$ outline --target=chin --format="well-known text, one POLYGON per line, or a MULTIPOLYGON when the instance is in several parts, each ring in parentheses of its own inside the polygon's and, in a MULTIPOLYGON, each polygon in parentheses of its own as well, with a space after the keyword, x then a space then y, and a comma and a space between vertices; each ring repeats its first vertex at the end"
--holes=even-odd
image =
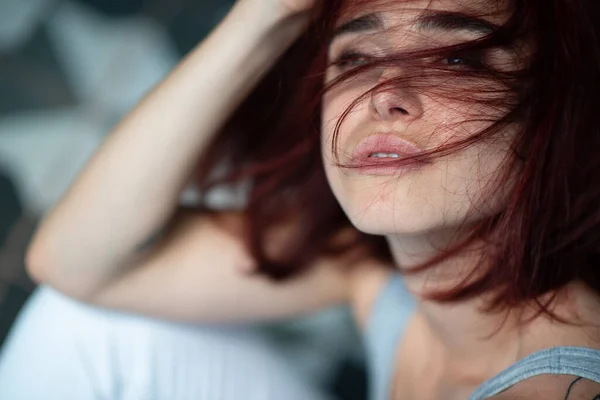
POLYGON ((359 207, 343 207, 343 208, 351 223, 360 231, 368 234, 377 235, 393 235, 412 236, 421 235, 435 229, 437 224, 429 218, 424 218, 416 211, 410 209, 398 207, 394 210, 392 205, 386 204, 370 204, 367 208, 359 207))
POLYGON ((423 234, 437 229, 447 223, 440 208, 436 206, 434 199, 428 199, 400 185, 396 185, 392 182, 385 184, 364 181, 362 185, 348 185, 338 182, 332 186, 339 203, 353 225, 360 231, 368 234, 379 235, 405 235, 410 236, 423 234))
POLYGON ((325 171, 331 188, 340 205, 351 222, 359 231, 369 234, 382 235, 420 236, 440 231, 450 230, 468 225, 493 211, 495 206, 487 202, 474 207, 471 200, 480 195, 476 186, 470 191, 462 178, 451 181, 446 178, 448 174, 425 170, 405 175, 394 176, 360 175, 352 172, 348 173, 336 168, 330 167, 325 171))

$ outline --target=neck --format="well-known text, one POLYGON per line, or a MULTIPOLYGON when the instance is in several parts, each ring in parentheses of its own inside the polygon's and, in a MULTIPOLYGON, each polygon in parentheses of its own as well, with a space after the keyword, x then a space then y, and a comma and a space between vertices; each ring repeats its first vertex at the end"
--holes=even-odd
MULTIPOLYGON (((549 347, 567 345, 580 345, 588 347, 600 347, 600 341, 595 341, 578 326, 574 327, 543 316, 527 324, 520 323, 533 315, 533 309, 523 309, 492 313, 484 309, 487 299, 483 296, 457 303, 442 303, 428 299, 425 294, 433 290, 449 291, 462 282, 473 270, 480 256, 474 246, 463 253, 422 272, 404 275, 405 284, 416 298, 420 317, 424 324, 428 339, 438 350, 442 364, 441 368, 444 378, 467 385, 476 385, 492 377, 518 360, 536 351, 549 347)), ((388 237, 391 249, 397 264, 405 271, 424 262, 439 250, 439 242, 432 247, 430 238, 424 239, 388 237)), ((581 285, 573 284, 568 286, 568 296, 560 296, 552 311, 571 320, 574 315, 582 316, 591 315, 585 310, 592 310, 599 304, 592 301, 593 295, 581 285)), ((600 324, 600 318, 593 316, 591 321, 600 324)))

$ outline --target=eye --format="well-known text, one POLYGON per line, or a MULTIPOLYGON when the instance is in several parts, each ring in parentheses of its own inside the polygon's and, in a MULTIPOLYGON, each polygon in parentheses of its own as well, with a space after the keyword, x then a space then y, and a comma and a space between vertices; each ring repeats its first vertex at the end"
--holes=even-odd
POLYGON ((447 65, 456 67, 477 68, 483 68, 485 65, 483 52, 477 51, 470 52, 463 52, 456 54, 452 54, 447 56, 442 59, 442 62, 447 65))
POLYGON ((347 51, 341 53, 333 63, 337 68, 341 70, 345 70, 362 66, 368 64, 371 58, 366 54, 354 51, 347 51))

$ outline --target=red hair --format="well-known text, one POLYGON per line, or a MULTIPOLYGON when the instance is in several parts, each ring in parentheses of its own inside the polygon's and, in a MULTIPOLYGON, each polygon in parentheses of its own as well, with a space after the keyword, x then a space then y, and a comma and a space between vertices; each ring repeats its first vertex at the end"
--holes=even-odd
MULTIPOLYGON (((441 253, 420 268, 427 268, 455 254, 478 238, 485 238, 490 247, 476 271, 476 277, 449 291, 430 295, 440 301, 458 301, 489 293, 494 295, 489 307, 513 307, 534 301, 545 312, 550 303, 540 303, 539 299, 573 281, 581 281, 600 295, 600 112, 600 100, 593 89, 600 87, 600 9, 595 0, 510 0, 510 16, 497 31, 481 39, 442 48, 420 50, 375 60, 342 76, 334 85, 380 63, 413 62, 453 52, 527 43, 529 61, 517 71, 498 71, 491 68, 468 70, 430 69, 426 78, 430 80, 438 74, 453 74, 457 83, 464 78, 477 80, 480 88, 493 88, 494 95, 485 97, 452 87, 452 95, 497 111, 489 127, 468 139, 434 150, 432 154, 441 156, 490 137, 508 125, 518 123, 512 154, 507 161, 503 175, 505 183, 511 180, 511 190, 501 211, 479 221, 465 241, 441 253)), ((357 232, 339 206, 326 180, 320 149, 320 102, 325 90, 322 77, 327 66, 326 51, 328 38, 342 9, 338 1, 327 1, 323 15, 282 58, 260 85, 239 108, 199 162, 197 180, 204 193, 215 186, 247 182, 250 186, 246 209, 248 245, 262 272, 273 279, 287 279, 300 273, 316 258, 323 255, 341 255, 361 245, 369 256, 393 265, 385 238, 357 232), (267 238, 278 225, 293 220, 293 230, 286 236, 284 248, 276 255, 265 251, 267 238), (344 240, 331 240, 345 231, 355 232, 344 240), (228 172, 215 176, 215 167, 224 165, 228 172)), ((369 0, 354 0, 351 5, 358 10, 369 0)), ((403 76, 403 84, 420 80, 403 76)), ((392 80, 382 86, 400 83, 392 80)))

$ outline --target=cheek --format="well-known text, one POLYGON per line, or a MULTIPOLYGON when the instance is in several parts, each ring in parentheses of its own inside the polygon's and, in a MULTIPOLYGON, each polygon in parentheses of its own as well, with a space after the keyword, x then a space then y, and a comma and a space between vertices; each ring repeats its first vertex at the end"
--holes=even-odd
MULTIPOLYGON (((378 77, 371 74, 360 74, 362 75, 352 77, 347 80, 337 84, 324 94, 322 104, 322 128, 324 133, 327 132, 333 133, 337 124, 346 111, 351 110, 344 118, 344 122, 343 131, 349 131, 348 124, 351 124, 360 117, 364 119, 364 113, 361 117, 359 111, 365 108, 368 103, 369 96, 364 96, 373 86, 377 84, 378 77)), ((325 82, 330 82, 333 78, 332 72, 329 72, 325 82)))
POLYGON ((339 107, 336 103, 335 99, 329 95, 325 95, 322 102, 321 117, 321 137, 322 143, 326 143, 331 141, 331 137, 335 128, 336 122, 339 117, 340 112, 336 111, 339 107))
POLYGON ((481 132, 490 127, 503 115, 503 111, 487 106, 464 102, 447 98, 438 98, 428 97, 424 106, 426 109, 426 113, 429 117, 426 123, 431 135, 432 143, 436 143, 440 145, 467 139, 481 132))
POLYGON ((468 221, 474 221, 484 217, 492 215, 501 210, 505 205, 508 197, 512 190, 513 184, 510 180, 506 182, 506 168, 510 167, 510 161, 512 155, 508 133, 505 137, 495 137, 472 146, 450 157, 443 178, 440 182, 441 192, 446 200, 444 206, 450 210, 458 211, 459 221, 462 217, 468 221), (461 208, 457 205, 462 204, 466 206, 461 208), (455 206, 451 206, 454 202, 455 206))
POLYGON ((333 138, 336 133, 336 128, 339 128, 337 138, 343 140, 349 133, 353 132, 358 128, 360 124, 365 122, 364 116, 360 111, 366 106, 364 100, 358 104, 354 104, 357 98, 364 92, 358 87, 349 87, 344 87, 338 88, 327 93, 323 97, 321 114, 322 118, 321 123, 321 138, 323 153, 324 156, 333 156, 332 149, 333 138), (340 123, 343 117, 343 124, 340 123), (351 108, 351 112, 346 112, 351 108))

